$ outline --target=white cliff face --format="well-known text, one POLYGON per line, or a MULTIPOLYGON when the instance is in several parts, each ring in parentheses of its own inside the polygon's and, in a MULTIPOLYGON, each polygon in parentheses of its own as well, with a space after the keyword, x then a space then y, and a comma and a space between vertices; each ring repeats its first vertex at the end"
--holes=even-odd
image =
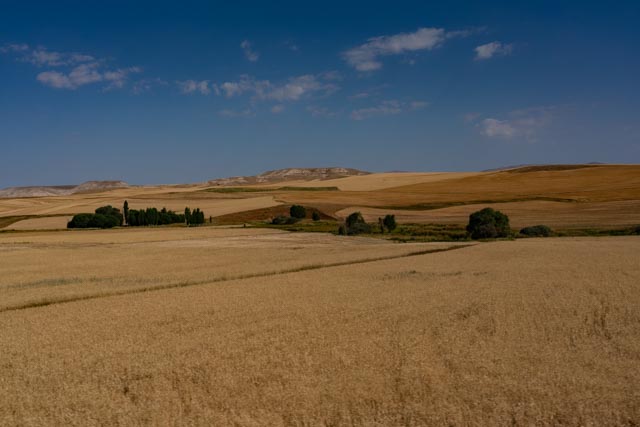
POLYGON ((268 171, 255 176, 243 177, 234 177, 218 179, 209 181, 209 184, 222 186, 229 185, 272 183, 301 180, 305 181, 333 179, 343 177, 365 175, 370 174, 368 172, 350 168, 336 167, 330 167, 328 168, 291 168, 268 171))

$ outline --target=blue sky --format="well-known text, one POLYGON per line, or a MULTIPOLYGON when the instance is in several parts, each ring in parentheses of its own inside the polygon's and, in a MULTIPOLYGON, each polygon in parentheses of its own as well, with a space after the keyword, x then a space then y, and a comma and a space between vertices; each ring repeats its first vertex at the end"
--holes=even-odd
POLYGON ((529 2, 523 6, 510 2, 324 2, 305 6, 300 2, 243 2, 235 6, 224 2, 59 2, 0 1, 0 186, 75 184, 89 179, 122 179, 135 184, 196 182, 223 176, 252 174, 283 167, 346 166, 375 171, 403 170, 434 171, 478 170, 521 163, 640 162, 640 28, 640 7, 637 2, 529 2))

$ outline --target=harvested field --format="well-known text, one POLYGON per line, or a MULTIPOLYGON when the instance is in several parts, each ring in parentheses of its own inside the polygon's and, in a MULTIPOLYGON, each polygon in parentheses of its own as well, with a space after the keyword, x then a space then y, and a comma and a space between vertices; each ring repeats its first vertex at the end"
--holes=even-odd
POLYGON ((54 217, 32 218, 19 221, 12 224, 6 227, 7 229, 16 230, 37 230, 60 229, 66 229, 68 221, 71 221, 72 216, 56 216, 54 217))
POLYGON ((169 269, 155 271, 170 263, 186 277, 197 276, 205 281, 186 287, 113 296, 0 313, 1 346, 0 423, 8 425, 191 424, 222 425, 632 425, 640 423, 640 312, 640 237, 531 239, 488 243, 442 252, 235 280, 205 282, 223 272, 226 259, 243 271, 283 265, 268 253, 279 253, 295 267, 297 259, 344 259, 357 250, 359 255, 397 254, 409 247, 364 239, 311 236, 293 243, 288 235, 268 230, 219 230, 195 229, 26 234, 1 236, 3 297, 19 290, 14 284, 46 296, 70 284, 52 280, 86 273, 83 283, 92 287, 91 277, 120 279, 121 275, 146 280, 171 280, 169 269), (64 251, 83 257, 95 249, 108 252, 79 272, 64 251), (195 248, 221 248, 192 261, 181 253, 195 248), (232 250, 246 246, 244 264, 232 250), (128 258, 144 257, 131 269, 128 258))
POLYGON ((262 210, 298 204, 317 209, 329 217, 343 215, 346 208, 359 207, 373 214, 395 212, 400 221, 448 223, 454 221, 463 225, 470 210, 489 205, 504 206, 515 225, 545 222, 554 227, 578 228, 583 227, 611 228, 638 223, 640 194, 640 165, 552 165, 519 168, 495 172, 445 173, 382 173, 319 181, 296 181, 263 185, 235 187, 216 187, 211 192, 208 185, 149 187, 132 187, 96 193, 67 196, 13 199, 0 199, 0 217, 27 215, 71 214, 91 211, 108 203, 119 208, 126 199, 132 209, 155 207, 181 211, 186 206, 202 208, 207 218, 224 216, 220 223, 253 221, 262 210), (308 191, 316 186, 318 191, 308 191))
POLYGON ((518 228, 541 223, 559 229, 566 229, 606 227, 613 228, 631 226, 640 224, 640 200, 624 201, 590 203, 539 201, 500 203, 473 204, 436 209, 424 210, 381 209, 353 206, 336 212, 336 216, 343 219, 353 212, 360 211, 368 222, 376 222, 378 217, 388 214, 394 214, 398 222, 411 223, 427 223, 466 224, 470 214, 485 207, 491 207, 507 214, 511 220, 511 227, 518 228))

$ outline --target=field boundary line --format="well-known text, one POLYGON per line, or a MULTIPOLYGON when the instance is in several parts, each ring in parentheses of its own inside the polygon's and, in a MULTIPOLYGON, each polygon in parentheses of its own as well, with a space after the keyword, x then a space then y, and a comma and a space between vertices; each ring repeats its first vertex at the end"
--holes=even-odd
POLYGON ((298 267, 273 271, 235 275, 236 276, 221 276, 217 278, 195 281, 181 282, 155 286, 150 286, 126 290, 84 295, 53 299, 47 299, 29 302, 18 305, 0 308, 0 314, 8 312, 17 311, 88 300, 143 293, 189 287, 240 280, 275 276, 300 272, 317 270, 328 268, 360 264, 418 256, 455 250, 475 246, 475 244, 466 244, 464 245, 454 245, 443 248, 431 249, 410 252, 405 254, 374 257, 350 261, 340 261, 332 263, 318 264, 311 264, 298 267))

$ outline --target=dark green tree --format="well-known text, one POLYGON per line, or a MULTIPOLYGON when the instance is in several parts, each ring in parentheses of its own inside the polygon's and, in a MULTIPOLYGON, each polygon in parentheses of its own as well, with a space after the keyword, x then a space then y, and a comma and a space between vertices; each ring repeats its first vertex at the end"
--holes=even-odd
POLYGON ((306 210, 303 206, 299 205, 292 205, 290 209, 290 216, 294 218, 302 219, 306 217, 306 210))
POLYGON ((396 230, 397 224, 395 219, 395 215, 391 215, 389 214, 384 217, 383 222, 384 228, 385 228, 390 232, 392 232, 395 228, 396 230))
POLYGON ((129 212, 129 208, 128 201, 126 200, 124 201, 123 210, 124 218, 127 224, 128 224, 129 212))
POLYGON ((473 213, 469 216, 469 222, 466 229, 473 239, 477 239, 503 237, 507 237, 510 233, 509 220, 507 216, 499 211, 496 211, 491 208, 485 208, 481 210, 473 213))
POLYGON ((319 221, 321 218, 320 214, 316 211, 315 210, 312 214, 312 220, 315 221, 319 221))
POLYGON ((185 221, 186 225, 190 225, 191 223, 191 211, 189 207, 186 207, 184 213, 185 221))

